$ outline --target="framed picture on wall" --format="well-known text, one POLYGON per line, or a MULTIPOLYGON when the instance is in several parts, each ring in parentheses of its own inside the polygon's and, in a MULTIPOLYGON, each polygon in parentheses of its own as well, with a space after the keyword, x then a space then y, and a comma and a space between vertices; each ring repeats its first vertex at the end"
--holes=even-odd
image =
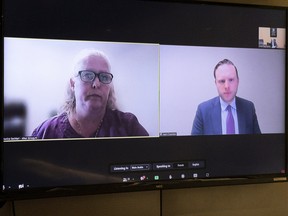
POLYGON ((277 28, 270 28, 270 37, 277 37, 277 28))

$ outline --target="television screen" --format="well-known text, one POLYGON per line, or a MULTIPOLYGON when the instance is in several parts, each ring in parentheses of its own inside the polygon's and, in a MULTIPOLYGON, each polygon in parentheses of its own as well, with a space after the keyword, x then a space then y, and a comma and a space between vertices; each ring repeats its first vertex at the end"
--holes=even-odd
POLYGON ((3 110, 2 173, 2 192, 7 200, 28 197, 52 196, 59 192, 84 193, 98 193, 137 190, 174 188, 231 184, 285 181, 287 176, 287 57, 286 40, 287 8, 204 3, 184 1, 87 1, 57 2, 53 0, 48 2, 10 0, 3 3, 3 69, 2 106, 3 110))

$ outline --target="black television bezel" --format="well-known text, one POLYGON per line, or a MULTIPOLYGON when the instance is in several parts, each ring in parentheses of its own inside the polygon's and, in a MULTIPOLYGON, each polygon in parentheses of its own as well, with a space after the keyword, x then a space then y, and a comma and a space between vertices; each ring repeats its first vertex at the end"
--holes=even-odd
MULTIPOLYGON (((274 174, 245 176, 226 178, 214 178, 200 179, 174 180, 143 182, 119 183, 113 183, 94 185, 78 185, 58 187, 38 188, 27 189, 4 192, 2 190, 0 197, 0 201, 26 199, 66 196, 98 194, 108 193, 127 192, 151 190, 179 189, 180 188, 206 187, 248 184, 270 183, 277 182, 287 182, 288 174, 288 163, 287 136, 288 120, 287 113, 288 101, 286 96, 285 107, 285 131, 286 153, 286 174, 274 174)), ((168 0, 164 2, 179 2, 191 4, 202 4, 213 5, 243 7, 255 8, 280 9, 286 10, 286 41, 288 41, 287 31, 288 15, 288 8, 279 6, 253 5, 249 4, 216 2, 202 1, 191 1, 187 0, 179 1, 168 0)), ((5 25, 5 16, 2 16, 1 39, 1 60, 3 64, 4 52, 4 30, 3 25, 5 25)), ((287 44, 286 47, 286 61, 285 94, 288 95, 288 86, 287 88, 288 78, 287 72, 288 66, 287 44)), ((4 79, 2 79, 2 86, 1 84, 2 96, 1 103, 3 108, 4 100, 4 79)), ((1 182, 3 178, 3 161, 1 157, 1 182)), ((2 63, 2 78, 4 75, 4 66, 2 63)), ((2 113, 1 118, 4 119, 4 112, 2 108, 2 113)), ((1 156, 3 149, 1 145, 1 156)), ((1 132, 3 138, 3 129, 1 132)), ((1 4, 5 4, 5 0, 4 2, 1 4)), ((3 10, 1 14, 4 14, 3 10)))

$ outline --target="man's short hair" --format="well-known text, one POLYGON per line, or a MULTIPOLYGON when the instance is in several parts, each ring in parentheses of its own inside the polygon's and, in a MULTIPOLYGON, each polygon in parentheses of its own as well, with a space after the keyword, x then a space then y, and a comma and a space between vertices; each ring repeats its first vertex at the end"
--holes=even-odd
POLYGON ((238 75, 238 71, 236 67, 233 62, 228 59, 224 59, 219 62, 218 63, 215 67, 214 70, 214 77, 216 80, 216 70, 217 70, 219 66, 227 64, 228 65, 233 65, 236 71, 236 75, 238 79, 239 78, 238 75))

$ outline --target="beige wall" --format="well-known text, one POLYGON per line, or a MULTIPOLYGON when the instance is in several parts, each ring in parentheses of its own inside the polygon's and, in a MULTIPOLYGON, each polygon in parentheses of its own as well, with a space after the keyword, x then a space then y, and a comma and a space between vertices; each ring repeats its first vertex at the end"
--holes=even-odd
MULTIPOLYGON (((164 190, 162 194, 162 215, 165 216, 281 216, 288 215, 288 182, 282 183, 257 184, 245 185, 224 186, 171 190, 164 190)), ((66 197, 16 201, 15 204, 15 210, 16 216, 61 216, 96 215, 111 216, 115 215, 120 216, 160 216, 160 191, 148 191, 146 192, 140 192, 98 195, 73 197, 66 197)), ((8 202, 0 211, 0 216, 13 216, 12 211, 12 203, 8 202)))
MULTIPOLYGON (((162 195, 162 210, 163 216, 229 216, 279 216, 288 215, 288 182, 283 183, 228 186, 170 190, 163 191, 162 195)), ((16 216, 46 216, 51 215, 55 216, 94 215, 103 215, 108 216, 112 215, 123 216, 136 216, 160 216, 160 191, 149 191, 147 192, 139 192, 97 195, 89 196, 67 197, 16 201, 15 206, 16 216)), ((222 0, 222 2, 233 2, 253 4, 275 5, 288 6, 288 0, 282 0, 222 0)), ((12 207, 12 202, 7 202, 0 210, 0 216, 13 216, 12 207)), ((213 0, 216 2, 221 0, 213 0)))
POLYGON ((206 188, 196 188, 192 189, 169 191, 163 193, 163 216, 281 216, 288 215, 288 182, 283 183, 262 184, 252 185, 244 185, 206 188))

